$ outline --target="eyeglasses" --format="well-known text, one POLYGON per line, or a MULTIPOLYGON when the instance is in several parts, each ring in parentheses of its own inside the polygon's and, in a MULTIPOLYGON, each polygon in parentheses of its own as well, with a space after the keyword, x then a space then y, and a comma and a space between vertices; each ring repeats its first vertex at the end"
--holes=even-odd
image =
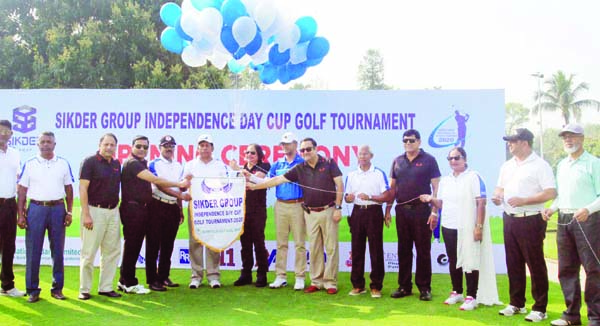
POLYGON ((460 155, 456 155, 458 156, 448 156, 447 159, 449 161, 456 160, 454 161, 458 161, 463 157, 460 155))
POLYGON ((258 154, 254 151, 245 151, 245 154, 250 155, 255 155, 258 154))
POLYGON ((302 153, 306 152, 308 153, 313 152, 311 151, 315 148, 311 147, 306 147, 308 148, 301 148, 299 151, 302 153))
POLYGON ((161 147, 168 148, 173 148, 176 146, 172 144, 165 144, 160 146, 163 146, 161 147))
POLYGON ((149 146, 147 145, 136 144, 135 147, 137 149, 141 149, 148 150, 149 146))
POLYGON ((418 139, 406 138, 404 140, 403 138, 403 143, 406 143, 404 144, 408 143, 412 144, 416 142, 417 140, 418 139))

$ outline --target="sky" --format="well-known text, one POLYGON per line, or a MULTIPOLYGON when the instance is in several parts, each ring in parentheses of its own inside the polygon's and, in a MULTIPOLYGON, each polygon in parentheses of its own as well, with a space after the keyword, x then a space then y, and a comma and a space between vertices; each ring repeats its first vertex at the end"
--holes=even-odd
POLYGON ((318 23, 317 35, 326 37, 330 42, 330 51, 321 64, 308 70, 303 77, 284 86, 276 85, 271 88, 286 89, 295 82, 310 84, 313 89, 346 90, 358 89, 357 70, 363 56, 368 49, 379 49, 384 58, 386 83, 396 89, 421 89, 437 87, 444 89, 505 89, 505 102, 519 102, 530 108, 534 105, 533 93, 538 89, 538 80, 530 74, 539 72, 545 75, 544 80, 559 70, 575 75, 575 82, 587 82, 591 89, 582 96, 600 100, 600 43, 597 37, 600 27, 597 15, 600 10, 600 1, 572 0, 568 1, 550 0, 454 0, 450 1, 434 0, 371 0, 367 1, 347 0, 276 0, 275 3, 284 16, 292 21, 302 16, 312 16, 318 23))

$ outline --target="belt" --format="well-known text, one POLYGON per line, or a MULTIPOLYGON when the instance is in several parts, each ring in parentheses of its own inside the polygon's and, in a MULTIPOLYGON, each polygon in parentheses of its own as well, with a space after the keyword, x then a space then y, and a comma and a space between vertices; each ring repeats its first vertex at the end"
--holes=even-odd
POLYGON ((542 214, 540 212, 536 212, 530 211, 531 212, 515 213, 516 214, 505 213, 508 215, 515 218, 519 218, 538 215, 542 214))
POLYGON ((291 204, 294 203, 302 203, 304 202, 303 198, 296 198, 298 199, 293 199, 287 200, 277 199, 278 202, 291 204))
POLYGON ((404 204, 400 206, 403 208, 408 209, 412 209, 419 206, 426 205, 428 204, 421 202, 417 203, 411 204, 404 204))
POLYGON ((99 204, 101 203, 96 204, 92 203, 88 203, 88 205, 94 207, 104 209, 113 209, 118 205, 104 204, 99 204))
POLYGON ((368 209, 376 207, 381 207, 381 205, 372 204, 370 205, 359 205, 355 204, 354 207, 360 209, 368 209))
POLYGON ((577 213, 575 212, 579 209, 559 209, 559 213, 564 214, 572 214, 577 213))
POLYGON ((306 213, 310 214, 310 212, 320 212, 325 210, 336 205, 333 202, 329 204, 324 206, 314 207, 310 207, 303 204, 302 205, 303 208, 306 213))
POLYGON ((153 194, 152 197, 157 200, 164 203, 171 204, 177 204, 177 200, 172 200, 163 198, 157 195, 153 194))
POLYGON ((143 207, 147 207, 147 203, 143 202, 138 202, 133 200, 129 200, 128 202, 127 200, 127 204, 131 204, 136 205, 143 207))
POLYGON ((44 206, 48 207, 60 205, 64 204, 64 200, 62 199, 46 201, 39 201, 32 199, 30 200, 30 204, 34 204, 40 206, 44 206))
POLYGON ((15 197, 10 197, 12 198, 0 198, 0 205, 4 205, 7 201, 8 202, 12 200, 15 200, 15 197))

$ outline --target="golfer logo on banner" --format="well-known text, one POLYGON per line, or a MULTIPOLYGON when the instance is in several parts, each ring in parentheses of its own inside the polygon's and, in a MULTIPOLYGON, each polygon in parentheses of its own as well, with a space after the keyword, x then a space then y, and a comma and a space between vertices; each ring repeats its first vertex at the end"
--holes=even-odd
POLYGON ((240 237, 243 232, 243 228, 245 211, 245 193, 246 181, 244 177, 194 177, 191 182, 191 189, 192 201, 189 207, 189 215, 193 222, 192 235, 196 241, 214 251, 222 251, 229 247, 240 237))

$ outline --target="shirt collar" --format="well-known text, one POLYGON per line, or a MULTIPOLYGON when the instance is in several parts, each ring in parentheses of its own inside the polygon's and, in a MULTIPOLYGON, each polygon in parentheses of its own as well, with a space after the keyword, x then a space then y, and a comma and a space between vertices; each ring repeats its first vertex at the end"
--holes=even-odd
POLYGON ((56 162, 58 159, 58 157, 55 153, 53 157, 54 158, 52 158, 48 160, 44 158, 38 153, 36 157, 39 162, 56 162))
POLYGON ((373 163, 372 162, 368 170, 366 171, 365 171, 360 168, 360 164, 357 168, 358 173, 366 173, 373 172, 375 169, 375 167, 373 163))

